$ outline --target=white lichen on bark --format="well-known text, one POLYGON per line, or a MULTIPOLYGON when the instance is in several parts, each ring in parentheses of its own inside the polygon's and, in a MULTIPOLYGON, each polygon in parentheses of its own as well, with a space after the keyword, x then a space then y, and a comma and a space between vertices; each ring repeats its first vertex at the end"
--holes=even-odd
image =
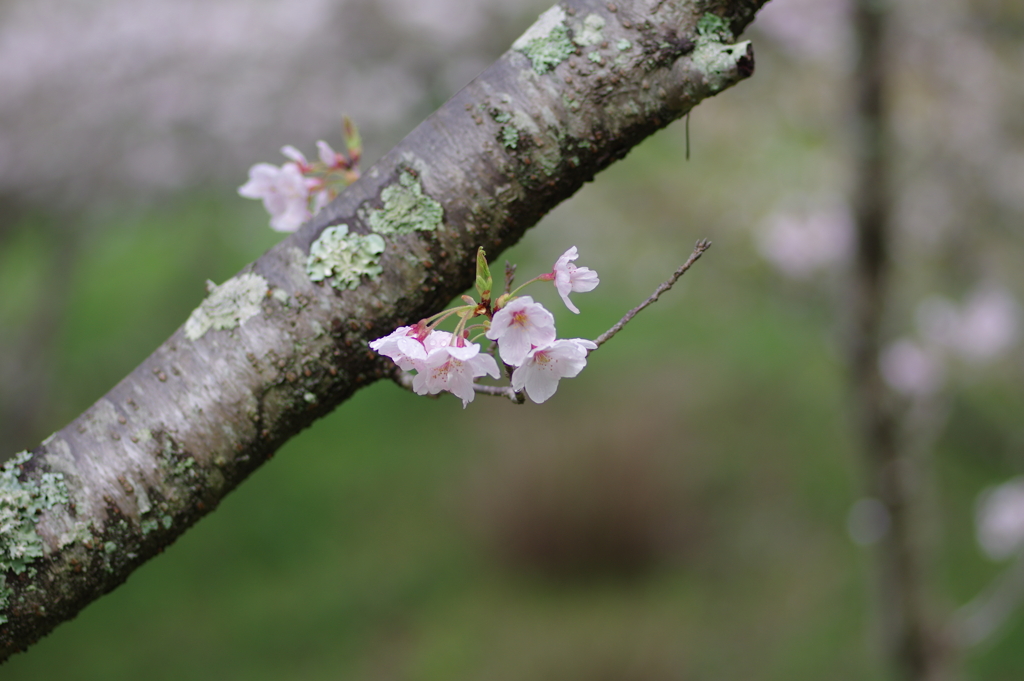
POLYGON ((330 278, 333 286, 338 289, 354 289, 360 284, 363 276, 374 278, 379 276, 383 270, 379 263, 380 257, 385 249, 384 239, 378 234, 361 235, 348 233, 348 224, 342 224, 324 230, 316 241, 311 246, 306 268, 311 280, 318 282, 330 278))
POLYGON ((727 44, 711 40, 699 41, 691 57, 693 65, 704 74, 707 83, 712 92, 717 92, 733 84, 735 80, 734 74, 739 61, 747 55, 750 48, 750 40, 734 44, 727 44))
POLYGON ((211 329, 225 330, 235 328, 260 312, 260 305, 269 289, 267 282, 261 276, 251 273, 243 273, 216 287, 192 313, 186 323, 184 331, 187 338, 194 341, 198 339, 211 329))
POLYGON ((600 14, 592 13, 586 17, 582 23, 575 26, 574 31, 573 43, 580 46, 594 45, 600 43, 604 40, 602 30, 606 24, 605 20, 600 14))

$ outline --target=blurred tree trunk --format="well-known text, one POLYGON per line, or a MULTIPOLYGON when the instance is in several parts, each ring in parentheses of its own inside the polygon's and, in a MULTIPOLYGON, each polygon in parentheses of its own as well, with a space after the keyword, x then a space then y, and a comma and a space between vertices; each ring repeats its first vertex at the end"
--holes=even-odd
POLYGON ((902 441, 904 408, 882 379, 879 363, 892 270, 890 251, 893 227, 892 151, 887 93, 892 65, 887 48, 888 2, 875 0, 855 0, 854 13, 858 60, 854 78, 854 183, 852 205, 857 233, 851 305, 853 320, 849 352, 854 411, 860 437, 868 495, 879 500, 887 510, 890 527, 877 545, 875 564, 880 639, 888 666, 905 681, 943 681, 953 678, 949 647, 941 640, 940 627, 930 610, 933 606, 928 597, 921 518, 919 512, 924 474, 918 461, 910 455, 902 441))
POLYGON ((293 435, 390 370, 367 349, 367 341, 436 311, 473 283, 475 250, 482 245, 492 257, 516 242, 541 216, 642 140, 707 98, 751 75, 754 59, 749 43, 731 44, 765 0, 570 0, 549 10, 507 53, 424 122, 318 216, 212 292, 184 326, 90 409, 31 451, 17 456, 0 478, 0 659, 28 646, 97 597, 113 589, 203 515, 293 435), (306 267, 311 246, 328 227, 344 224, 352 235, 399 228, 387 234, 381 274, 361 278, 354 290, 312 281, 306 267))

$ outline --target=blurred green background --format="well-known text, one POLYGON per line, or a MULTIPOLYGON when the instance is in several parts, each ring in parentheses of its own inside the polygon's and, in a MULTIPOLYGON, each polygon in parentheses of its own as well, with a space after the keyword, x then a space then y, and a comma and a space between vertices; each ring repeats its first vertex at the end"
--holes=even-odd
MULTIPOLYGON (((532 679, 587 680, 884 678, 871 628, 873 605, 869 555, 847 533, 849 507, 860 497, 860 468, 848 415, 843 361, 845 264, 841 253, 808 274, 793 275, 767 258, 759 236, 780 212, 836 201, 846 182, 844 13, 834 10, 832 54, 787 43, 806 3, 775 1, 790 13, 753 32, 759 69, 752 79, 700 105, 692 114, 688 163, 681 121, 654 136, 556 210, 506 254, 524 278, 544 271, 571 244, 602 277, 598 290, 574 297, 583 314, 565 312, 551 289, 530 292, 555 311, 560 337, 596 337, 669 275, 701 237, 715 244, 674 289, 592 357, 586 370, 540 407, 479 398, 465 410, 452 396, 426 400, 384 383, 371 386, 290 442, 210 515, 121 586, 0 669, 2 679, 532 679)), ((204 296, 204 280, 223 281, 278 240, 260 206, 236 196, 245 165, 201 183, 96 191, 95 201, 45 201, 9 182, 4 191, 0 251, 0 331, 3 457, 36 443, 89 406, 178 327, 204 296)), ((952 368, 941 392, 942 428, 929 447, 934 463, 933 583, 939 612, 949 614, 976 595, 1002 569, 979 553, 973 534, 977 492, 1024 470, 1020 352, 1013 351, 983 367, 952 368)), ((931 210, 945 181, 964 194, 942 194, 957 218, 936 233, 901 232, 891 336, 908 333, 917 302, 933 290, 959 298, 982 274, 1021 294, 1021 203, 938 165, 915 120, 935 123, 934 106, 956 112, 955 92, 921 87, 898 100, 907 195, 907 209, 931 210)), ((1010 3, 940 3, 960 10, 949 20, 1008 64, 1023 56, 1021 13, 1010 3)), ((1013 616, 1004 631, 965 657, 968 678, 1010 681, 1024 674, 1024 616, 1013 616)), ((453 89, 435 81, 389 125, 364 125, 369 163, 453 89)), ((515 17, 485 15, 504 30, 473 55, 481 65, 494 58, 543 6, 522 5, 515 17)), ((1004 148, 1019 151, 1024 130, 1000 107, 1004 148)), ((313 138, 278 137, 262 142, 266 161, 286 142, 311 152, 313 138)), ((909 81, 924 58, 911 52, 898 76, 909 81)), ((908 1, 902 12, 925 11, 908 1)))

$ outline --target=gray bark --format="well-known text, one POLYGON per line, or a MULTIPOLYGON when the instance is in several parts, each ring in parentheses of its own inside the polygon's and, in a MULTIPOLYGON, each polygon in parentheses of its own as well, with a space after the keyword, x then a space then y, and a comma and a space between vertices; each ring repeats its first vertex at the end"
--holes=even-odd
POLYGON ((473 283, 474 251, 482 245, 492 258, 519 239, 545 213, 650 134, 689 111, 692 106, 753 73, 753 53, 748 43, 730 45, 765 0, 568 0, 552 10, 492 66, 426 120, 318 216, 213 292, 185 325, 91 408, 29 453, 18 456, 0 482, 0 660, 28 646, 97 597, 109 591, 206 513, 290 437, 390 370, 367 347, 368 341, 438 310, 473 283), (382 234, 383 254, 365 253, 369 266, 352 269, 339 263, 333 277, 313 282, 307 263, 311 248, 329 227, 344 223, 350 235, 382 234), (708 13, 724 18, 717 26, 708 13))

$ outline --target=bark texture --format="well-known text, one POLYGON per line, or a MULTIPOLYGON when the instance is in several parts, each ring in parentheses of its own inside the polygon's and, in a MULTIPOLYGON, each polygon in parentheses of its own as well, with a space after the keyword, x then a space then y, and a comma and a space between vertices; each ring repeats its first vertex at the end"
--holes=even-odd
POLYGON ((752 74, 753 54, 748 43, 731 44, 765 0, 568 0, 545 13, 499 60, 418 127, 318 216, 215 290, 172 337, 85 413, 28 453, 17 456, 0 477, 0 659, 26 647, 94 599, 121 584, 135 568, 162 550, 296 433, 389 370, 367 349, 367 341, 436 311, 472 284, 475 249, 482 245, 492 258, 516 241, 549 210, 647 136, 686 113, 693 105, 752 74))

